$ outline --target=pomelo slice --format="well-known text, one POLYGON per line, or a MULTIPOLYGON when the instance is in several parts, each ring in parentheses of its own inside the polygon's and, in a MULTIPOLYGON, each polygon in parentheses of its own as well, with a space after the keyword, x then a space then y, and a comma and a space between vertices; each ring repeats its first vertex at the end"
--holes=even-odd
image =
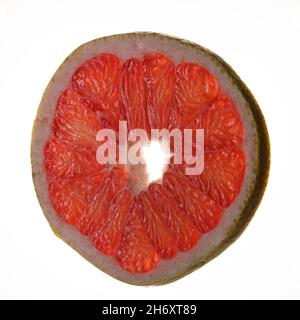
POLYGON ((155 33, 132 33, 101 38, 82 45, 68 57, 53 76, 43 96, 33 128, 31 152, 33 179, 37 195, 44 213, 55 233, 99 269, 120 280, 135 285, 161 284, 173 281, 198 268, 219 254, 239 236, 249 222, 261 200, 267 183, 270 161, 269 140, 264 118, 253 96, 233 70, 221 58, 199 45, 175 38, 155 33), (186 163, 166 166, 163 176, 150 183, 145 183, 145 167, 141 165, 103 165, 96 162, 96 151, 99 145, 95 135, 100 129, 111 128, 117 131, 119 120, 127 120, 128 129, 141 128, 150 133, 150 129, 177 128, 204 129, 204 170, 200 175, 189 176, 185 174, 186 163))

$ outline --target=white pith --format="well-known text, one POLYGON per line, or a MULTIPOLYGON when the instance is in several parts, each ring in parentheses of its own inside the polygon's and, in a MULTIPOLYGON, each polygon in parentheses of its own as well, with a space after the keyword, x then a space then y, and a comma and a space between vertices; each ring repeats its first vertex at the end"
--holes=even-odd
POLYGON ((170 279, 184 272, 194 265, 196 261, 203 260, 222 242, 228 231, 239 215, 248 196, 252 191, 252 185, 256 178, 256 166, 258 159, 257 141, 258 139, 254 120, 245 100, 236 86, 233 85, 229 77, 204 51, 190 45, 179 42, 171 38, 149 34, 133 34, 131 35, 121 35, 95 40, 82 46, 69 57, 54 75, 42 99, 38 112, 32 139, 32 161, 34 182, 38 197, 44 212, 51 226, 59 233, 60 237, 96 266, 107 273, 116 278, 129 283, 139 285, 145 285, 157 283, 170 279), (55 212, 50 200, 46 176, 43 161, 43 148, 50 134, 50 130, 55 111, 57 99, 70 82, 72 75, 80 65, 90 58, 101 53, 114 53, 123 61, 132 57, 143 57, 144 53, 154 51, 160 52, 171 58, 175 64, 182 62, 200 63, 216 76, 223 91, 231 96, 241 115, 245 128, 245 135, 244 148, 246 156, 246 172, 241 191, 235 202, 225 210, 219 226, 203 237, 196 247, 185 253, 180 253, 174 258, 170 260, 161 260, 157 268, 147 273, 141 274, 131 274, 120 267, 116 262, 114 258, 106 256, 94 248, 89 238, 83 235, 73 226, 65 224, 55 212))

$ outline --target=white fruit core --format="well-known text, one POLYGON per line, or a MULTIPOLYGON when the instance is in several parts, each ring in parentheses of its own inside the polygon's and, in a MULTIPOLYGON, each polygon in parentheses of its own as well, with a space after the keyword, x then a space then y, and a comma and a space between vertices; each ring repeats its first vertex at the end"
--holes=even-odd
POLYGON ((125 166, 129 176, 129 187, 135 195, 139 194, 142 190, 146 190, 151 182, 155 182, 160 183, 163 175, 167 168, 170 156, 169 149, 159 142, 160 141, 152 140, 148 143, 141 147, 141 163, 135 164, 131 164, 129 163, 125 166))
POLYGON ((169 158, 169 152, 163 148, 163 146, 160 142, 156 141, 151 141, 149 145, 144 146, 142 150, 142 154, 145 160, 146 167, 146 171, 148 178, 148 185, 152 182, 161 180, 162 177, 165 170, 166 170, 169 158))

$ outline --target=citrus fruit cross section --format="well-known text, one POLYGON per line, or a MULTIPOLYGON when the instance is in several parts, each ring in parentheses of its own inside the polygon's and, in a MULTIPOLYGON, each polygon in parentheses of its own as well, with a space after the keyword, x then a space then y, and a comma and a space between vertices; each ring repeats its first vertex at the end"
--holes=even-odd
POLYGON ((83 63, 74 73, 68 85, 58 99, 50 136, 44 148, 44 165, 47 177, 49 193, 54 210, 65 223, 72 225, 92 242, 94 247, 105 255, 110 256, 124 269, 132 273, 146 273, 156 268, 162 260, 171 260, 181 252, 192 250, 205 234, 216 228, 224 214, 224 209, 230 206, 239 194, 245 174, 244 133, 244 126, 239 113, 232 99, 223 89, 214 75, 201 65, 186 61, 176 64, 169 58, 159 52, 150 52, 141 57, 133 57, 124 61, 110 52, 97 55, 83 63), (118 124, 120 120, 127 121, 129 130, 137 128, 143 129, 150 134, 150 129, 170 129, 179 128, 204 129, 204 171, 199 175, 186 175, 184 170, 187 164, 171 164, 167 167, 161 180, 152 182, 138 192, 132 187, 133 181, 139 173, 129 169, 124 165, 103 165, 96 161, 96 152, 99 144, 96 140, 96 134, 100 129, 107 128, 118 130, 118 124))

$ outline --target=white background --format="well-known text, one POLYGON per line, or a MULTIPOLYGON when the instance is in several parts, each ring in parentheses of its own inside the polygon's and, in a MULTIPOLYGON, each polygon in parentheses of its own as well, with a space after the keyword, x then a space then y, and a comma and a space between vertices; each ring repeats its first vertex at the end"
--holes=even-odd
POLYGON ((300 2, 296 0, 268 1, 201 1, 197 0, 169 1, 157 0, 145 1, 22 1, 0 0, 0 114, 1 146, 0 169, 0 298, 45 298, 136 299, 167 298, 171 299, 250 298, 300 298, 300 243, 299 176, 300 80, 300 2), (30 161, 30 142, 32 125, 41 96, 52 74, 67 55, 82 43, 101 36, 132 31, 156 31, 188 39, 211 49, 223 57, 237 72, 255 95, 266 118, 271 139, 272 155, 271 175, 266 193, 254 219, 243 235, 225 252, 200 270, 174 283, 161 287, 134 287, 115 280, 95 268, 64 243, 53 235, 38 204, 32 184, 30 161))

